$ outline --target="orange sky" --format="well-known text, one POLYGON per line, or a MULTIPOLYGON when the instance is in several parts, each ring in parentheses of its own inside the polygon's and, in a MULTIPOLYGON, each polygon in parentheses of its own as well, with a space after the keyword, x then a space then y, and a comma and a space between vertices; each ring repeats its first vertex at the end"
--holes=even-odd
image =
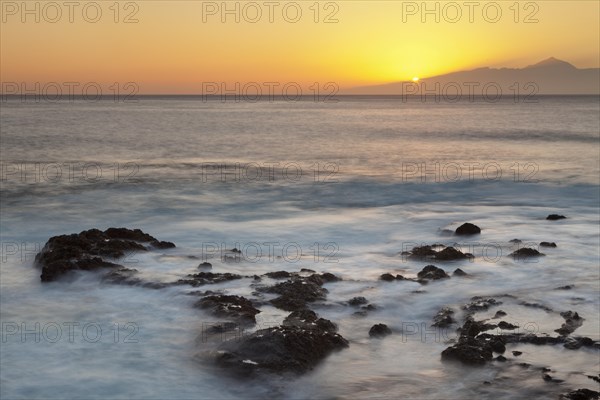
POLYGON ((277 82, 281 85, 295 81, 305 87, 314 82, 334 82, 342 88, 370 84, 404 80, 485 66, 522 67, 552 56, 568 61, 579 67, 598 67, 600 56, 600 1, 521 1, 514 7, 515 1, 481 2, 471 10, 464 2, 428 2, 427 6, 433 13, 424 15, 421 2, 385 1, 320 1, 277 2, 226 2, 228 8, 240 11, 223 15, 222 2, 188 1, 143 1, 131 2, 97 1, 101 15, 97 16, 97 9, 82 2, 71 10, 60 1, 58 9, 47 2, 26 2, 30 14, 23 9, 22 2, 1 0, 0 75, 2 82, 24 82, 32 86, 35 82, 98 82, 102 84, 136 82, 141 93, 198 93, 202 91, 202 82, 224 82, 232 88, 235 82, 277 82), (137 22, 123 23, 128 15, 137 22), (273 22, 268 21, 271 9, 273 22))

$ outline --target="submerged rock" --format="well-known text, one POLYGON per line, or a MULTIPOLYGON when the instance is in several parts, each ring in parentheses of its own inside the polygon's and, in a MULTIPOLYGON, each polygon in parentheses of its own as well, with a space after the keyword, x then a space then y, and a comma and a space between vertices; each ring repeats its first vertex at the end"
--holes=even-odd
POLYGON ((408 256, 410 259, 421 260, 453 261, 456 260, 470 259, 474 257, 471 253, 463 253, 453 247, 446 247, 439 251, 437 251, 433 248, 441 246, 428 246, 423 246, 415 247, 410 251, 401 253, 405 256, 408 256))
POLYGON ((563 215, 553 214, 551 214, 546 217, 546 220, 558 220, 565 219, 567 218, 563 215))
POLYGON ((576 312, 570 311, 565 312, 561 312, 560 315, 565 319, 565 323, 562 324, 561 328, 555 330, 555 332, 559 333, 560 335, 565 336, 569 335, 572 333, 583 324, 584 319, 576 312))
POLYGON ((453 275, 454 276, 467 276, 468 274, 466 272, 459 268, 458 268, 454 270, 453 275))
POLYGON ((243 322, 256 322, 255 315, 261 312, 254 307, 251 301, 241 296, 229 295, 219 295, 206 296, 194 304, 196 307, 204 309, 211 309, 214 316, 231 318, 243 322))
MULTIPOLYGON (((264 292, 280 294, 280 296, 270 301, 272 304, 281 309, 288 311, 296 311, 306 308, 307 303, 325 299, 328 291, 321 286, 324 284, 323 275, 315 274, 308 277, 303 277, 295 276, 290 280, 282 282, 270 287, 259 289, 264 292)), ((328 275, 326 279, 332 279, 328 275)))
POLYGON ((479 234, 481 233, 481 229, 477 226, 471 223, 464 223, 464 224, 460 226, 455 230, 455 234, 458 235, 470 235, 479 234))
POLYGON ((545 247, 556 248, 557 246, 555 242, 546 242, 544 241, 539 244, 541 247, 545 247))
POLYGON ((520 258, 537 257, 541 256, 545 256, 545 254, 541 253, 537 250, 536 249, 523 247, 517 250, 509 255, 517 259, 520 258))
POLYGON ((353 306, 357 306, 365 304, 369 303, 368 302, 368 301, 365 297, 359 296, 360 297, 355 297, 349 300, 348 303, 349 305, 353 306))
MULTIPOLYGON (((310 370, 332 352, 348 347, 348 341, 341 336, 328 328, 323 328, 327 323, 316 324, 309 327, 305 325, 299 326, 289 322, 293 317, 286 318, 288 324, 272 328, 259 330, 250 335, 244 336, 240 339, 231 340, 222 344, 217 352, 216 363, 220 366, 226 368, 235 373, 243 375, 249 375, 261 371, 280 373, 290 372, 297 373, 303 373, 310 370)), ((299 315, 293 318, 307 317, 305 315, 299 315)))
POLYGON ((419 279, 428 280, 436 280, 440 279, 449 278, 449 276, 444 270, 433 265, 426 265, 417 275, 419 279))
POLYGON ((232 280, 241 279, 242 277, 241 275, 229 273, 220 273, 204 272, 200 272, 196 274, 188 274, 187 278, 178 280, 175 284, 188 284, 194 287, 207 284, 212 284, 219 283, 232 280))
POLYGON ((208 262, 201 262, 203 263, 199 264, 198 269, 210 269, 212 268, 212 264, 208 262))
POLYGON ((592 400, 600 398, 600 392, 595 391, 585 388, 581 389, 578 389, 562 395, 560 397, 561 400, 592 400))
POLYGON ((372 337, 383 337, 388 335, 392 333, 391 329, 385 324, 379 323, 381 324, 376 324, 371 327, 369 331, 369 336, 372 337))
POLYGON ((138 252, 145 252, 155 248, 167 248, 176 247, 173 243, 159 241, 152 236, 137 229, 132 230, 125 228, 109 228, 104 232, 97 229, 91 229, 77 234, 54 236, 49 239, 42 250, 35 257, 36 264, 42 267, 41 281, 46 282, 53 281, 70 271, 81 270, 89 271, 105 268, 124 268, 123 266, 106 260, 105 258, 114 259, 122 258, 127 254, 138 252))
POLYGON ((454 310, 445 307, 440 310, 433 318, 434 321, 433 326, 436 327, 445 328, 457 322, 453 317, 454 313, 454 310))

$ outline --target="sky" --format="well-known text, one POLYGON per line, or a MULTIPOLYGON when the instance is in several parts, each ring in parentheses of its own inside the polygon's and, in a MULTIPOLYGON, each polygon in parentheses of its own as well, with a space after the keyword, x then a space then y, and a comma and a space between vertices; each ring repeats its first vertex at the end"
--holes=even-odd
POLYGON ((0 54, 0 81, 43 85, 49 82, 97 82, 102 85, 136 83, 140 93, 162 93, 185 94, 199 93, 212 81, 233 89, 237 81, 241 84, 273 82, 281 86, 292 82, 307 88, 315 82, 321 87, 330 81, 342 88, 407 80, 480 67, 523 67, 552 56, 569 62, 580 68, 599 67, 600 57, 600 1, 490 1, 425 2, 351 0, 347 1, 169 1, 168 0, 72 2, 73 6, 65 6, 63 1, 1 1, 0 54))

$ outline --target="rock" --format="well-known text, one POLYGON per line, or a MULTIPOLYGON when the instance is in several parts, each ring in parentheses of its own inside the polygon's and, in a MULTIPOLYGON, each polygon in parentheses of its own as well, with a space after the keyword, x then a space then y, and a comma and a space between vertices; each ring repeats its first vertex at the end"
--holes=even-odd
POLYGON ((512 351, 512 354, 515 356, 519 356, 523 354, 521 351, 512 351))
POLYGON ((539 244, 542 247, 546 247, 555 248, 557 247, 556 243, 552 242, 546 242, 544 241, 539 244))
POLYGON ((417 275, 419 279, 428 280, 436 280, 440 279, 449 278, 449 276, 444 270, 433 265, 426 265, 417 275))
POLYGON ((239 326, 238 324, 234 322, 223 322, 219 323, 213 324, 205 329, 204 328, 204 333, 209 334, 219 334, 236 330, 240 327, 239 326))
POLYGON ((495 314, 493 318, 493 319, 497 319, 503 317, 507 315, 507 313, 502 310, 498 310, 495 314))
POLYGON ((507 358, 502 355, 500 355, 496 357, 495 360, 501 362, 506 362, 507 360, 507 358))
POLYGON ((387 273, 385 273, 380 276, 380 280, 389 281, 394 281, 396 279, 393 274, 387 273))
POLYGON ((243 322, 256 323, 255 315, 261 312, 254 307, 251 301, 241 296, 229 295, 212 295, 203 298, 194 304, 196 307, 204 309, 210 308, 215 316, 231 318, 243 322))
POLYGON ((435 259, 442 261, 448 261, 465 259, 469 259, 473 258, 473 255, 469 253, 463 253, 453 247, 447 247, 435 254, 435 259))
POLYGON ((391 329, 385 324, 379 323, 381 324, 376 324, 371 327, 369 331, 369 336, 372 337, 383 337, 388 335, 392 333, 391 329))
POLYGON ((514 238, 516 239, 513 239, 508 242, 513 243, 519 244, 517 243, 522 243, 522 240, 518 239, 514 238))
POLYGON ((468 274, 461 269, 459 268, 458 268, 454 270, 453 275, 454 276, 467 276, 468 274))
POLYGON ((573 285, 566 285, 564 286, 563 286, 555 288, 555 290, 569 290, 573 289, 573 285))
POLYGON ((444 307, 433 318, 434 321, 433 326, 436 327, 444 328, 456 323, 456 320, 452 317, 454 313, 452 309, 444 307))
POLYGON ((278 373, 290 372, 295 373, 303 373, 309 371, 332 352, 348 347, 348 342, 340 335, 334 332, 323 330, 316 324, 313 329, 291 325, 283 325, 277 327, 259 330, 250 335, 244 336, 240 339, 229 340, 220 346, 215 360, 218 365, 240 375, 250 375, 263 370, 278 373))
POLYGON ((569 400, 592 400, 600 398, 600 392, 595 391, 585 388, 583 389, 578 389, 562 395, 561 394, 560 399, 569 400))
POLYGON ((482 365, 492 360, 493 356, 491 348, 477 342, 472 344, 466 343, 462 343, 446 348, 442 353, 442 360, 456 360, 468 365, 482 365))
POLYGON ((241 279, 242 277, 241 275, 229 273, 220 273, 204 272, 200 272, 196 274, 188 274, 186 279, 181 279, 176 282, 176 284, 188 284, 194 287, 207 284, 212 284, 219 283, 232 280, 241 279))
POLYGON ((541 253, 537 250, 536 249, 523 247, 517 250, 509 255, 516 259, 520 258, 524 258, 533 257, 545 256, 545 254, 541 253))
POLYGON ((303 268, 299 271, 301 272, 310 273, 315 273, 315 271, 311 269, 303 268))
POLYGON ((491 307, 500 305, 503 303, 493 298, 487 298, 479 296, 471 297, 471 302, 463 306, 463 309, 467 311, 474 312, 483 311, 487 310, 491 307))
POLYGON ((275 272, 271 272, 264 274, 268 277, 274 279, 279 279, 288 278, 292 276, 293 275, 289 272, 285 271, 277 271, 275 272))
POLYGON ((513 330, 518 328, 518 326, 508 323, 504 321, 502 321, 498 323, 498 328, 499 328, 503 330, 513 330))
POLYGON ((273 286, 261 289, 261 291, 279 294, 280 296, 270 301, 272 304, 281 309, 288 311, 296 311, 306 308, 307 303, 326 299, 327 289, 321 287, 323 283, 322 275, 314 274, 308 277, 294 277, 293 279, 279 283, 273 286))
POLYGON ((554 330, 562 336, 566 336, 572 333, 583 324, 584 319, 579 316, 577 312, 569 311, 565 312, 561 312, 560 315, 565 319, 565 323, 562 324, 561 328, 554 330))
POLYGON ((106 258, 115 259, 123 257, 127 254, 138 252, 144 252, 156 247, 164 246, 175 247, 171 242, 162 242, 138 229, 132 230, 125 228, 109 228, 103 232, 97 229, 91 229, 77 234, 54 236, 49 239, 42 250, 35 257, 36 264, 42 267, 41 281, 46 282, 53 281, 70 271, 81 270, 95 270, 105 268, 124 268, 123 266, 104 259, 106 258), (141 244, 146 243, 148 247, 141 244))
POLYGON ((349 300, 348 303, 349 305, 353 306, 357 306, 365 304, 369 303, 368 302, 368 301, 365 297, 359 296, 361 297, 355 297, 349 300))
POLYGON ((339 277, 333 274, 327 272, 320 274, 320 278, 325 282, 333 282, 342 281, 342 278, 339 277))
POLYGON ((546 220, 556 220, 565 219, 567 218, 563 215, 553 214, 551 214, 546 217, 546 220))
POLYGON ((210 269, 212 268, 212 264, 208 262, 201 262, 203 263, 199 264, 198 269, 210 269))
POLYGON ((306 329, 315 329, 315 327, 326 332, 337 332, 337 327, 334 323, 329 320, 323 318, 319 318, 315 312, 311 310, 306 309, 302 310, 293 312, 284 319, 283 324, 285 326, 294 326, 306 329))
POLYGON ((481 233, 481 229, 477 226, 473 224, 469 223, 464 223, 464 224, 460 226, 455 230, 455 234, 458 235, 470 235, 479 234, 481 233))

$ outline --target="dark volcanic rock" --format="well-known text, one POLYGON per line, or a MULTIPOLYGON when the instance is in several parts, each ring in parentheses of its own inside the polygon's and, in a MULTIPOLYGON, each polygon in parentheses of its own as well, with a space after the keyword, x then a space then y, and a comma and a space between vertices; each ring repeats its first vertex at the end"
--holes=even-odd
POLYGON ((176 284, 188 284, 195 287, 206 284, 211 284, 223 282, 233 280, 240 279, 243 277, 237 274, 225 273, 200 272, 196 274, 188 274, 186 279, 181 279, 176 282, 176 284))
POLYGON ((70 271, 79 270, 94 270, 102 268, 118 268, 123 267, 103 258, 114 259, 124 257, 126 254, 149 250, 149 248, 162 246, 161 243, 170 243, 169 247, 175 247, 171 242, 162 242, 138 229, 132 230, 124 228, 110 228, 103 232, 97 229, 92 229, 76 234, 55 236, 50 238, 42 250, 36 255, 35 260, 38 265, 42 267, 41 280, 45 282, 52 281, 70 271), (148 248, 141 243, 148 243, 148 248))
POLYGON ((541 247, 545 247, 556 248, 557 246, 555 242, 546 242, 544 241, 539 244, 541 247))
POLYGON ((219 366, 227 368, 238 374, 249 375, 261 370, 279 373, 289 372, 302 373, 311 369, 333 351, 348 347, 348 342, 340 335, 332 331, 323 330, 317 325, 310 329, 293 325, 285 325, 272 328, 260 330, 250 335, 223 343, 220 347, 215 361, 219 366))
POLYGON ((470 235, 479 234, 481 233, 481 229, 477 226, 473 224, 469 223, 464 223, 464 224, 460 226, 455 230, 455 234, 458 235, 470 235))
POLYGON ((473 255, 469 253, 463 253, 453 247, 446 247, 439 251, 437 251, 433 248, 441 246, 421 246, 413 248, 411 251, 401 253, 404 255, 407 255, 410 259, 421 260, 429 260, 448 261, 468 259, 473 258, 473 255))
POLYGON ((565 319, 565 323, 562 324, 561 328, 554 330, 558 333, 563 336, 569 335, 572 333, 583 324, 584 319, 579 316, 577 312, 569 311, 565 312, 561 312, 560 315, 565 319))
POLYGON ((200 264, 199 263, 198 269, 210 269, 212 268, 212 264, 208 262, 204 262, 200 264))
POLYGON ((453 272, 453 276, 467 276, 468 274, 461 269, 459 268, 458 268, 453 272))
POLYGON ((284 319, 283 324, 285 326, 293 326, 308 329, 318 329, 327 332, 337 332, 337 326, 329 320, 323 318, 319 318, 315 312, 311 310, 305 309, 304 310, 294 311, 284 319))
POLYGON ((419 279, 430 280, 436 280, 440 279, 449 278, 449 276, 444 270, 433 265, 426 265, 417 275, 419 279))
POLYGON ((395 276, 389 273, 385 273, 380 276, 380 280, 389 281, 394 281, 396 279, 395 276))
POLYGON ((328 291, 322 287, 323 283, 322 275, 314 274, 308 277, 294 277, 293 279, 279 283, 273 286, 261 289, 261 291, 279 294, 280 296, 270 301, 272 304, 281 309, 288 311, 294 311, 306 308, 306 303, 318 300, 324 300, 328 291))
POLYGON ((514 330, 518 328, 518 326, 508 323, 504 321, 502 321, 498 323, 498 328, 502 329, 503 330, 514 330))
POLYGON ((210 308, 213 314, 219 317, 226 317, 245 322, 256 322, 255 317, 261 311, 254 307, 251 301, 241 296, 229 295, 213 295, 202 298, 194 306, 205 309, 210 308))
POLYGON ((551 214, 546 217, 546 220, 556 220, 565 219, 567 218, 563 215, 553 214, 551 214))
POLYGON ((433 318, 434 321, 433 326, 437 327, 444 328, 456 323, 456 320, 452 317, 454 313, 453 309, 447 308, 442 308, 433 318))
POLYGON ((265 274, 267 277, 275 279, 282 279, 291 277, 293 275, 289 272, 285 271, 277 271, 273 272, 270 272, 265 274))
POLYGON ((392 333, 391 329, 385 324, 376 324, 371 327, 369 331, 369 336, 374 337, 381 337, 386 336, 392 333))
POLYGON ((545 254, 541 253, 537 250, 536 249, 523 247, 517 250, 509 255, 517 259, 520 258, 536 257, 541 256, 545 256, 545 254))
POLYGON ((561 394, 560 399, 569 400, 592 400, 600 398, 600 392, 595 391, 585 388, 583 389, 578 389, 562 395, 561 394))
POLYGON ((349 300, 348 303, 349 305, 353 306, 357 306, 365 304, 369 303, 368 302, 368 301, 365 297, 359 296, 361 297, 355 297, 349 300))
POLYGON ((471 297, 471 302, 462 307, 464 310, 472 312, 484 311, 489 309, 490 307, 495 306, 501 305, 502 303, 493 298, 487 298, 479 296, 471 297))
POLYGON ((517 240, 516 238, 509 241, 511 243, 522 243, 522 240, 518 239, 517 240))
POLYGON ((507 313, 506 312, 502 310, 498 310, 495 314, 493 318, 493 319, 497 319, 507 315, 507 313))

